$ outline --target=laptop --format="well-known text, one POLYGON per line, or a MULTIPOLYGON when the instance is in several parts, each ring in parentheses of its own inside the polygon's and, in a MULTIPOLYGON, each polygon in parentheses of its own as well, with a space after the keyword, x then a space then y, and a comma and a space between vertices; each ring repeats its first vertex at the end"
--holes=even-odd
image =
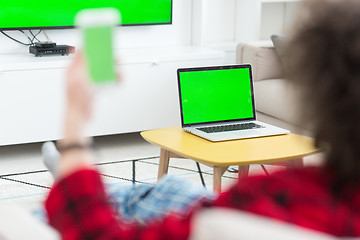
POLYGON ((177 70, 178 87, 182 128, 185 131, 211 141, 223 141, 286 134, 291 131, 261 122, 256 120, 256 114, 255 107, 251 65, 246 64, 244 65, 233 65, 206 67, 182 68, 177 70))

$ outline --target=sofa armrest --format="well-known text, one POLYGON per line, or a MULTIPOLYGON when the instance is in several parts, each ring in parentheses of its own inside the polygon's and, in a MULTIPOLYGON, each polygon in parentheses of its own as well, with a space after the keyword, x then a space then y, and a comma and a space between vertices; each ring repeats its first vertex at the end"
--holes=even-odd
POLYGON ((49 226, 45 223, 36 218, 27 211, 21 207, 9 202, 1 202, 0 207, 0 213, 1 211, 0 220, 0 239, 12 240, 21 239, 51 240, 60 240, 61 238, 60 234, 56 230, 49 226))
POLYGON ((253 80, 258 81, 268 79, 277 79, 283 77, 283 67, 279 57, 275 51, 274 47, 271 41, 252 41, 254 42, 243 43, 239 43, 237 47, 236 54, 236 62, 239 64, 251 64, 253 71, 253 80))
POLYGON ((211 209, 203 210, 197 214, 191 224, 193 230, 190 237, 191 240, 216 240, 220 239, 233 240, 270 240, 274 239, 279 240, 303 240, 307 239, 316 240, 341 240, 330 235, 301 227, 284 222, 277 221, 277 220, 245 212, 222 208, 215 208, 211 209))

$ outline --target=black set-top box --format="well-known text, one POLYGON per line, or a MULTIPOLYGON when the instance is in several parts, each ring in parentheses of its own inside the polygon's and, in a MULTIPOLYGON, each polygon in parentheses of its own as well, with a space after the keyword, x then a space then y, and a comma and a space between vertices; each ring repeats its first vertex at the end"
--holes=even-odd
POLYGON ((56 45, 56 43, 37 43, 33 46, 30 46, 29 48, 29 52, 33 54, 37 57, 40 56, 40 57, 46 55, 67 55, 75 52, 75 47, 67 45, 56 45))

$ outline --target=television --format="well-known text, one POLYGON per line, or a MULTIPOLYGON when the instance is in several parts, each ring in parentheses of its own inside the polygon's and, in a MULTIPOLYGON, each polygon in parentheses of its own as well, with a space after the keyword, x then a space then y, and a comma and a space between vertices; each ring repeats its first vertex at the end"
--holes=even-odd
POLYGON ((62 29, 74 27, 74 18, 77 12, 82 9, 91 8, 113 7, 120 11, 122 16, 121 25, 126 26, 151 25, 172 24, 172 0, 74 0, 38 0, 34 1, 24 0, 8 0, 6 1, 0 1, 0 30, 20 30, 43 29, 62 29))

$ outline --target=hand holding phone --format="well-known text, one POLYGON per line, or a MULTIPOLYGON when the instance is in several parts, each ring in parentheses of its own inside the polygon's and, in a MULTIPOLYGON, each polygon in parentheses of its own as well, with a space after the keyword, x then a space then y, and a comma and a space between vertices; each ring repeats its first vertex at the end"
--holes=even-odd
POLYGON ((97 85, 107 83, 111 83, 115 82, 117 78, 114 54, 113 49, 114 33, 114 29, 116 25, 120 24, 120 13, 115 8, 100 8, 96 9, 89 9, 81 10, 77 15, 75 21, 77 26, 79 26, 82 32, 83 40, 83 50, 87 66, 89 76, 93 83, 97 85))

